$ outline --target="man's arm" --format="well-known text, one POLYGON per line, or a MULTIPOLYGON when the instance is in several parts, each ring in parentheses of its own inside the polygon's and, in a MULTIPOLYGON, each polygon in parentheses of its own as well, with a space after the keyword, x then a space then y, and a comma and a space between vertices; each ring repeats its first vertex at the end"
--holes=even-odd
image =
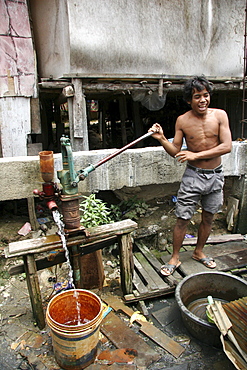
POLYGON ((181 150, 183 139, 183 134, 181 130, 178 127, 177 122, 176 125, 175 134, 173 142, 168 141, 168 140, 165 136, 162 127, 157 123, 155 123, 149 130, 149 132, 152 131, 154 132, 153 137, 158 140, 163 147, 170 156, 175 157, 177 153, 181 150))

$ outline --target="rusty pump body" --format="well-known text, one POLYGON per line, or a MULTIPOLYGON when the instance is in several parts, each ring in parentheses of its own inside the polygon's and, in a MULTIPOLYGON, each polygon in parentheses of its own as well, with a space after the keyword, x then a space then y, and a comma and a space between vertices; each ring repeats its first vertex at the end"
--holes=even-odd
POLYGON ((77 174, 74 169, 73 156, 69 138, 62 136, 60 140, 61 144, 62 161, 63 165, 63 169, 57 172, 58 177, 62 186, 62 191, 60 195, 61 204, 63 219, 65 226, 65 232, 70 233, 86 230, 80 223, 79 203, 82 196, 78 191, 78 178, 77 174))

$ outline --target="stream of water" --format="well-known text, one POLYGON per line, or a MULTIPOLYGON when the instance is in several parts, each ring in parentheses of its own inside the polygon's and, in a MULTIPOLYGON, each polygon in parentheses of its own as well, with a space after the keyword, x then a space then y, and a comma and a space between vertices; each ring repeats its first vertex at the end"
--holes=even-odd
POLYGON ((63 248, 65 252, 65 255, 68 268, 68 288, 75 288, 73 280, 73 270, 70 261, 69 256, 69 252, 67 246, 65 234, 64 229, 64 224, 62 220, 61 219, 61 215, 59 211, 57 210, 53 210, 52 213, 54 221, 56 224, 58 228, 58 230, 57 234, 60 236, 63 248))

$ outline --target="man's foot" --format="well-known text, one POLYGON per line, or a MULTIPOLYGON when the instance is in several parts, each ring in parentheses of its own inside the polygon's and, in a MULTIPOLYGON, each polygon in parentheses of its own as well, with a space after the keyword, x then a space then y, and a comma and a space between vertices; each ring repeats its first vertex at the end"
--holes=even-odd
POLYGON ((161 274, 165 276, 169 276, 173 274, 176 269, 181 265, 181 264, 180 260, 176 265, 167 263, 168 264, 162 265, 160 270, 161 274))
POLYGON ((214 269, 216 266, 216 264, 213 258, 209 257, 199 258, 193 255, 192 258, 193 259, 201 263, 206 267, 212 269, 214 269))

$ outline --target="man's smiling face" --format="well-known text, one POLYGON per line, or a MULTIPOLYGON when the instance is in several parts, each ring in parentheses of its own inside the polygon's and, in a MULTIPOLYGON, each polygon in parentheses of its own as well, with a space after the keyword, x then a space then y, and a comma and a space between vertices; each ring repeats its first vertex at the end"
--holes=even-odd
POLYGON ((210 103, 210 96, 209 92, 205 89, 204 89, 201 91, 199 91, 195 89, 192 95, 192 100, 188 103, 191 105, 191 109, 196 113, 200 115, 201 115, 205 114, 210 103))

